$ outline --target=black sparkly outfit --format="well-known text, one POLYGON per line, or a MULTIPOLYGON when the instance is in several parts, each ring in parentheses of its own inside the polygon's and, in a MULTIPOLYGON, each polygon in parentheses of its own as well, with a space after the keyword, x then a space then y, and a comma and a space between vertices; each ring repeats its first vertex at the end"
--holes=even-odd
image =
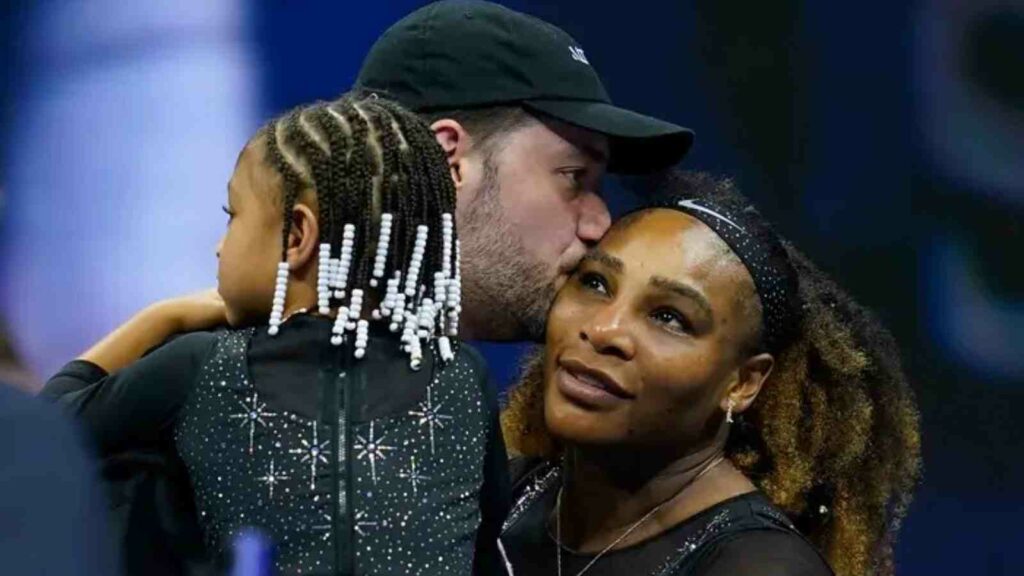
MULTIPOLYGON (((786 517, 762 493, 754 492, 726 500, 643 542, 607 552, 585 572, 589 576, 830 576, 832 572, 820 555, 797 531, 786 517)), ((534 459, 516 459, 512 464, 514 469, 513 506, 504 527, 501 539, 515 576, 549 576, 558 573, 556 542, 547 527, 561 482, 560 466, 534 459)), ((594 555, 580 553, 562 547, 562 573, 574 576, 593 560, 594 555)))
POLYGON ((436 354, 426 353, 420 371, 409 370, 407 357, 387 330, 372 332, 365 358, 355 361, 350 345, 330 345, 331 320, 301 314, 289 320, 274 338, 261 329, 193 333, 179 337, 111 376, 89 362, 73 361, 49 381, 43 393, 70 407, 93 434, 102 456, 155 447, 170 451, 184 463, 205 545, 213 555, 224 557, 234 536, 249 526, 267 531, 276 543, 276 569, 283 574, 458 574, 491 573, 497 561, 497 535, 507 508, 507 467, 497 419, 497 399, 487 380, 483 359, 471 347, 460 343, 455 360, 443 365, 436 354))

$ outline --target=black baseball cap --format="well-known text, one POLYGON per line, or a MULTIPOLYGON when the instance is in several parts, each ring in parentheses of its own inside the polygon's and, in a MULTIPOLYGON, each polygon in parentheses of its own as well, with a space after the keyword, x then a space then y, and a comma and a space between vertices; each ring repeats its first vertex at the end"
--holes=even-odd
POLYGON ((645 173, 667 168, 681 160, 692 144, 694 136, 691 130, 613 105, 601 81, 579 44, 559 27, 493 3, 476 0, 442 0, 414 11, 385 31, 368 53, 353 88, 378 93, 420 113, 498 105, 517 105, 608 136, 611 146, 609 171, 628 174, 645 173))

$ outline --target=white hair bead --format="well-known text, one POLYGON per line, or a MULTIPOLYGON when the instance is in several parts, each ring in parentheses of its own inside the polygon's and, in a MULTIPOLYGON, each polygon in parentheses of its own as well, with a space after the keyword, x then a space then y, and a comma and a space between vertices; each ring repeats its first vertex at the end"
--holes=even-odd
POLYGON ((429 228, 425 225, 420 224, 417 228, 416 237, 408 273, 406 279, 404 294, 410 298, 415 297, 420 269, 423 259, 429 228))
POLYGON ((391 230, 392 215, 384 212, 381 216, 381 225, 375 259, 374 268, 372 273, 371 286, 377 287, 377 279, 383 277, 388 250, 391 230))
POLYGON ((359 320, 357 324, 356 331, 355 350, 354 354, 357 359, 362 359, 365 355, 368 342, 368 320, 359 320))
POLYGON ((278 334, 282 319, 286 297, 289 272, 289 266, 287 261, 283 261, 278 264, 271 312, 269 320, 268 334, 272 336, 278 334))
POLYGON ((343 226, 343 237, 339 262, 337 272, 333 279, 334 297, 340 299, 345 297, 348 279, 351 267, 355 236, 355 225, 350 223, 343 226))
POLYGON ((330 291, 329 284, 332 271, 330 259, 331 245, 328 243, 321 243, 319 247, 319 255, 317 277, 318 311, 321 315, 328 315, 330 312, 329 302, 330 296, 330 291))
POLYGON ((348 316, 348 308, 342 305, 338 310, 336 316, 335 321, 332 327, 332 334, 331 343, 336 346, 340 346, 344 341, 344 336, 345 322, 348 316))
POLYGON ((443 336, 438 339, 438 345, 442 361, 449 362, 455 358, 449 337, 443 336))
POLYGON ((454 233, 454 227, 452 215, 449 213, 442 213, 442 276, 447 279, 451 277, 451 268, 452 244, 454 233))

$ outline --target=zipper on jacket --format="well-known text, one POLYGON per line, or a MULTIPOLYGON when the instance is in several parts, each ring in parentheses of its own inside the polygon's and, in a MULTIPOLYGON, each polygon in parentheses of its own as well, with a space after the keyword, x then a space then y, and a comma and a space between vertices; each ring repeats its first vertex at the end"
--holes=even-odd
POLYGON ((353 476, 354 458, 354 443, 352 438, 353 422, 355 421, 356 409, 353 402, 352 385, 355 379, 362 377, 362 371, 353 369, 351 351, 345 355, 344 367, 348 375, 343 382, 344 389, 345 439, 346 460, 345 471, 345 488, 347 506, 344 539, 347 545, 347 553, 349 561, 348 574, 356 575, 356 556, 355 552, 356 540, 355 480, 353 476))
POLYGON ((353 533, 354 514, 352 495, 352 443, 350 426, 352 413, 350 383, 353 376, 352 369, 351 348, 346 344, 338 349, 340 367, 335 370, 336 378, 335 395, 333 399, 335 410, 336 469, 334 490, 335 512, 335 567, 337 573, 349 576, 355 574, 355 561, 353 533))

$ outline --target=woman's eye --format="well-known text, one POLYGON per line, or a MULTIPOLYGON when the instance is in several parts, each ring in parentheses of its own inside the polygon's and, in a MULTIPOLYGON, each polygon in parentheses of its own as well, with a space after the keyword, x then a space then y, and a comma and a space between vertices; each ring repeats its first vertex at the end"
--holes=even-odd
POLYGON ((605 279, 599 274, 591 272, 580 273, 579 280, 580 285, 589 290, 591 290, 601 294, 607 294, 608 292, 607 285, 605 279))
POLYGON ((680 333, 692 333, 692 326, 685 316, 675 310, 667 309, 656 310, 652 315, 652 319, 663 325, 670 330, 680 333))
POLYGON ((234 213, 226 206, 222 206, 222 209, 225 214, 227 214, 228 218, 228 222, 230 223, 234 216, 234 213))

